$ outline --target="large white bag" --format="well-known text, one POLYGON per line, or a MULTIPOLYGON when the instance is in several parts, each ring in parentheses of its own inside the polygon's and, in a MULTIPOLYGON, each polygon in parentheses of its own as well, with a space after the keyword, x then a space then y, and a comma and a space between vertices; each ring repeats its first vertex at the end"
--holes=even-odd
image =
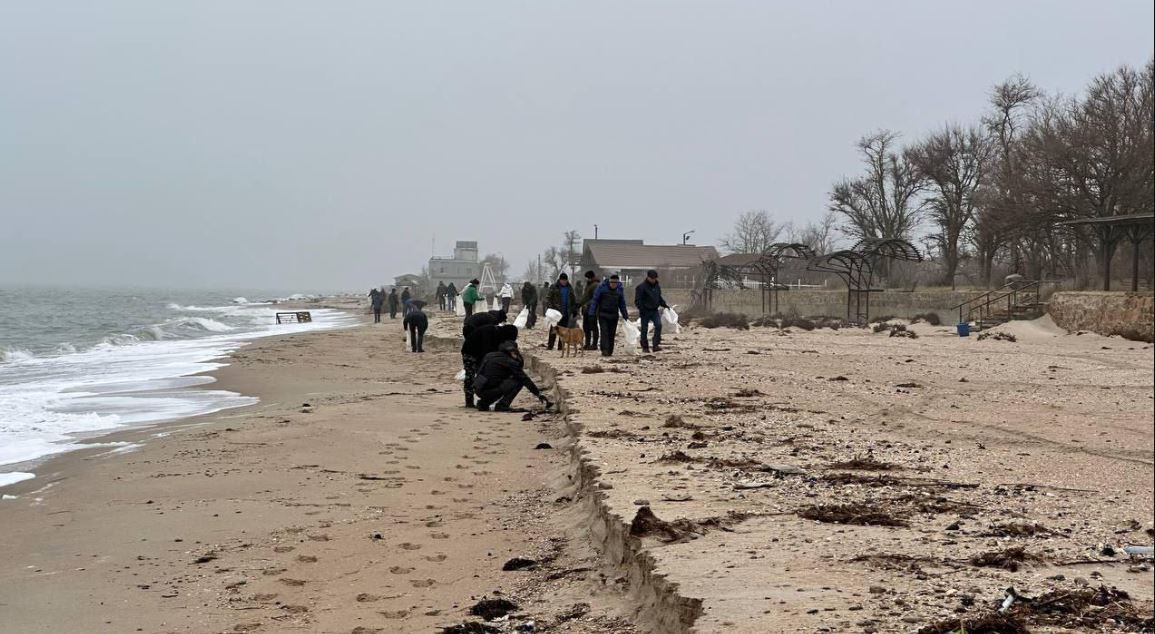
POLYGON ((491 310, 500 311, 502 307, 499 298, 495 296, 492 301, 491 310))
POLYGON ((529 308, 523 308, 519 313, 515 320, 514 319, 513 325, 519 329, 524 329, 528 323, 529 313, 529 308))
POLYGON ((627 354, 638 354, 638 347, 640 340, 640 322, 632 322, 628 320, 622 320, 625 343, 624 348, 627 354))
POLYGON ((548 322, 548 326, 550 327, 554 326, 560 322, 562 318, 562 314, 557 310, 552 308, 547 310, 544 317, 546 322, 548 322))
POLYGON ((457 317, 465 317, 465 306, 463 301, 459 297, 455 303, 454 311, 457 317))
POLYGON ((680 334, 679 316, 672 306, 662 311, 661 315, 661 319, 663 326, 672 329, 674 334, 680 334))

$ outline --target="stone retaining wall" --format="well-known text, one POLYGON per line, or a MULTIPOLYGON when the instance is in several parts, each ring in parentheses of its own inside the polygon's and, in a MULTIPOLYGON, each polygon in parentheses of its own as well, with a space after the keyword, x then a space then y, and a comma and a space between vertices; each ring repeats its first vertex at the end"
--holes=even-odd
POLYGON ((1134 293, 1127 292, 1087 291, 1083 292, 1057 292, 1051 298, 1048 307, 1048 312, 1057 325, 1069 331, 1089 331, 1108 336, 1117 335, 1133 340, 1152 342, 1155 338, 1155 295, 1150 292, 1134 293))

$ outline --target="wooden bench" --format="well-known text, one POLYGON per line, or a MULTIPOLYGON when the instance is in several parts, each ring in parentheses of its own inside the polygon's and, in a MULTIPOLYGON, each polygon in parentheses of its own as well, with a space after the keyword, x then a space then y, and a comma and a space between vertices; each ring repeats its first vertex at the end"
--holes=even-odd
POLYGON ((308 323, 312 321, 311 314, 309 311, 295 311, 291 312, 276 312, 276 320, 277 324, 292 323, 308 323))

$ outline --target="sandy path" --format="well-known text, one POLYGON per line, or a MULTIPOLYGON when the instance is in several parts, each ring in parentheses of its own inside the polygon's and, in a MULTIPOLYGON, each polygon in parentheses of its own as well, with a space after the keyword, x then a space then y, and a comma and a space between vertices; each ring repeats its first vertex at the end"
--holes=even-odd
POLYGON ((183 423, 117 434, 114 438, 144 440, 142 450, 118 456, 91 450, 67 455, 43 465, 36 479, 4 491, 19 496, 0 505, 0 630, 7 632, 428 632, 467 619, 466 609, 485 596, 513 597, 521 606, 518 622, 553 620, 557 631, 632 631, 587 584, 590 554, 568 548, 548 481, 568 462, 559 451, 534 450, 540 441, 564 444, 559 423, 549 418, 526 422, 518 415, 482 414, 461 408, 460 386, 451 379, 459 364, 456 340, 432 339, 424 356, 403 353, 398 325, 390 324, 261 341, 239 351, 214 385, 261 397, 260 405, 183 423), (502 564, 516 556, 542 561, 536 570, 503 573, 502 564))

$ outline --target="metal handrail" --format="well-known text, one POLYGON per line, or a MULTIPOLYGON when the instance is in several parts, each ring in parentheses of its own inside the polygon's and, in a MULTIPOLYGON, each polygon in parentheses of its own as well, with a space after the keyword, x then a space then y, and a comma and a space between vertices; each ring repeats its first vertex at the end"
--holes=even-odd
MULTIPOLYGON (((997 302, 1001 302, 1003 298, 1007 300, 1006 311, 1008 318, 1012 315, 1015 307, 1021 304, 1019 297, 1021 294, 1032 298, 1032 303, 1038 303, 1041 296, 1039 290, 1041 283, 1037 281, 1024 282, 1020 281, 1006 285, 1001 290, 1011 287, 1009 291, 997 296, 991 297, 984 302, 973 306, 968 309, 966 322, 970 321, 975 312, 979 312, 976 322, 980 327, 985 318, 994 312, 990 308, 997 302)), ((960 309, 960 323, 963 322, 960 309)))
MULTIPOLYGON (((952 308, 952 310, 957 309, 959 312, 959 323, 964 323, 963 312, 966 308, 968 317, 975 307, 969 307, 968 305, 990 297, 993 293, 997 293, 1013 287, 1016 282, 1008 282, 996 289, 989 290, 976 297, 971 298, 964 302, 952 308)), ((968 319, 964 321, 970 321, 968 319)))

